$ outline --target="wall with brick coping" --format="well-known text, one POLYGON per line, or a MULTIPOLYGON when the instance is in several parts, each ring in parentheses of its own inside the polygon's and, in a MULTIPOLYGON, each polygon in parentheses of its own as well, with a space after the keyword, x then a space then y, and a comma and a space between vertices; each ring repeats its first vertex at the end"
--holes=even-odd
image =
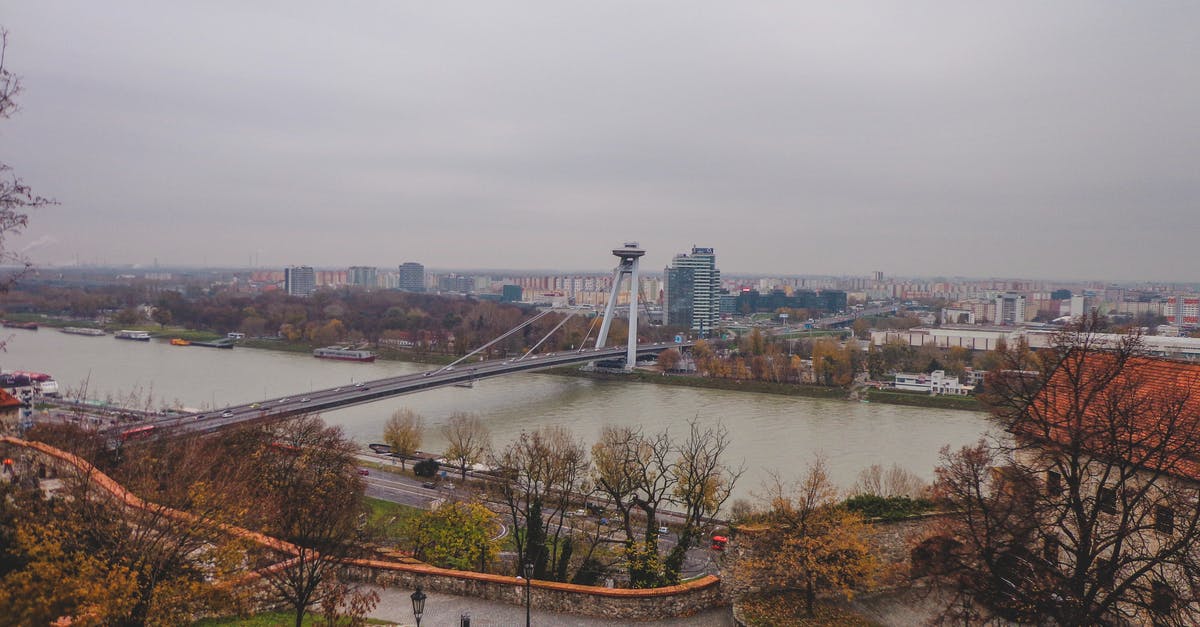
MULTIPOLYGON (((725 604, 719 578, 709 575, 680 585, 651 589, 619 589, 541 581, 533 581, 530 585, 531 602, 539 609, 625 620, 649 620, 687 616, 702 610, 725 604)), ((412 589, 419 585, 430 590, 517 604, 525 603, 525 581, 514 577, 444 569, 428 565, 376 560, 350 559, 344 561, 343 573, 353 580, 412 589)), ((83 474, 84 478, 110 494, 125 506, 159 511, 172 518, 192 520, 193 515, 147 502, 131 493, 82 458, 43 443, 0 435, 0 443, 20 447, 51 458, 52 462, 69 465, 83 474)), ((232 535, 248 539, 282 553, 295 555, 297 550, 294 545, 269 536, 231 525, 219 524, 222 530, 232 535)))

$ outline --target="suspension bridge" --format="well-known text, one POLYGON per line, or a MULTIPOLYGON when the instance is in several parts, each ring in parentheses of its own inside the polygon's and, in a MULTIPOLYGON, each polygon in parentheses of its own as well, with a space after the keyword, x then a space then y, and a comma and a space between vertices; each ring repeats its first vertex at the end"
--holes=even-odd
POLYGON ((638 260, 645 254, 636 243, 628 243, 612 252, 620 260, 614 271, 611 291, 603 317, 596 317, 579 349, 541 354, 537 350, 578 312, 569 312, 544 336, 520 356, 486 360, 480 356, 489 348, 554 313, 550 310, 540 312, 496 338, 461 357, 453 363, 430 370, 231 406, 218 410, 154 418, 118 433, 122 440, 164 431, 175 433, 210 433, 242 424, 275 421, 294 416, 349 407, 431 389, 472 383, 479 380, 517 373, 585 363, 605 362, 627 371, 634 367, 638 359, 651 357, 671 348, 690 348, 694 343, 690 341, 674 342, 638 343, 638 260), (618 297, 626 275, 629 279, 628 339, 625 347, 606 347, 608 335, 615 314, 618 297), (597 322, 601 322, 594 343, 587 346, 597 322))

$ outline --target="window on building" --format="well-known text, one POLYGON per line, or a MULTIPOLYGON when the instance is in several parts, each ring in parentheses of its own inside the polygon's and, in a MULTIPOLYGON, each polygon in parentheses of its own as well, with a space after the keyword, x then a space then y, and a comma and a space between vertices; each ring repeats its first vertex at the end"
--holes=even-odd
POLYGON ((1049 496, 1057 496, 1062 494, 1062 477, 1060 473, 1052 470, 1047 471, 1046 484, 1046 491, 1049 496))
POLYGON ((1057 565, 1058 561, 1060 542, 1056 536, 1049 536, 1045 538, 1043 550, 1043 556, 1046 562, 1052 565, 1057 565))
POLYGON ((1170 612, 1175 604, 1176 596, 1175 592, 1168 584, 1156 581, 1151 584, 1151 609, 1155 612, 1164 614, 1170 612))
POLYGON ((1095 563, 1096 573, 1096 578, 1098 583, 1103 586, 1111 586, 1115 580, 1115 566, 1111 560, 1105 559, 1097 559, 1095 563))
POLYGON ((1169 534, 1173 533, 1174 527, 1174 512, 1171 507, 1164 505, 1156 505, 1154 513, 1154 526, 1156 530, 1162 533, 1169 534))
POLYGON ((1105 513, 1114 514, 1117 512, 1117 504, 1116 491, 1110 488, 1101 487, 1098 491, 1097 496, 1097 506, 1099 510, 1105 513))

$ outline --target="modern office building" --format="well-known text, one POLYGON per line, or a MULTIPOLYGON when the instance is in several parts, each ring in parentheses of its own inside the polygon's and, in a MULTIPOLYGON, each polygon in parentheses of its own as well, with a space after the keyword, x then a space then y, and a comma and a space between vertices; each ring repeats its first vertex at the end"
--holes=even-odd
POLYGON ((501 302, 520 302, 522 299, 522 289, 520 285, 506 284, 502 286, 501 302))
POLYGON ((997 296, 995 300, 995 323, 1003 325, 1016 325, 1026 322, 1026 315, 1025 299, 1024 295, 1016 293, 1008 292, 997 296))
POLYGON ((316 274, 314 268, 307 266, 293 266, 285 269, 284 274, 284 289, 287 294, 295 296, 306 296, 310 295, 315 291, 316 283, 316 274))
POLYGON ((378 278, 378 273, 377 268, 373 267, 359 266, 351 266, 347 272, 347 283, 352 286, 373 288, 377 286, 378 278))
POLYGON ((664 310, 667 323, 687 326, 700 337, 707 337, 718 325, 720 308, 720 272, 716 266, 714 248, 693 247, 690 254, 677 254, 664 272, 665 282, 664 310))
POLYGON ((414 292, 421 292, 425 291, 425 273, 423 264, 413 262, 405 262, 399 266, 399 271, 398 288, 402 290, 414 292))

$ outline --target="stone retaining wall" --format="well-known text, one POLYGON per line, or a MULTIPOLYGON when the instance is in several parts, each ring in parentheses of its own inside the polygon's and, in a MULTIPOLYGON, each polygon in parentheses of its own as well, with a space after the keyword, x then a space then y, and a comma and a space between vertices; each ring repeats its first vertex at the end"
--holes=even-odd
MULTIPOLYGON (((688 616, 702 610, 727 604, 722 595, 720 578, 709 575, 680 585, 651 589, 621 589, 538 581, 530 583, 532 605, 542 610, 601 617, 624 621, 652 620, 688 616)), ((427 565, 377 560, 349 559, 343 561, 343 574, 353 580, 414 590, 417 585, 429 590, 521 605, 525 602, 525 581, 514 577, 439 568, 427 565)), ((27 441, 8 436, 0 436, 0 449, 5 445, 19 447, 32 454, 47 460, 56 469, 72 468, 125 506, 144 509, 152 508, 171 518, 193 519, 192 515, 147 502, 128 491, 83 459, 40 442, 27 441)), ((294 546, 281 540, 235 526, 219 524, 223 531, 268 547, 283 554, 297 554, 294 546)), ((254 576, 229 583, 249 585, 254 576)))

